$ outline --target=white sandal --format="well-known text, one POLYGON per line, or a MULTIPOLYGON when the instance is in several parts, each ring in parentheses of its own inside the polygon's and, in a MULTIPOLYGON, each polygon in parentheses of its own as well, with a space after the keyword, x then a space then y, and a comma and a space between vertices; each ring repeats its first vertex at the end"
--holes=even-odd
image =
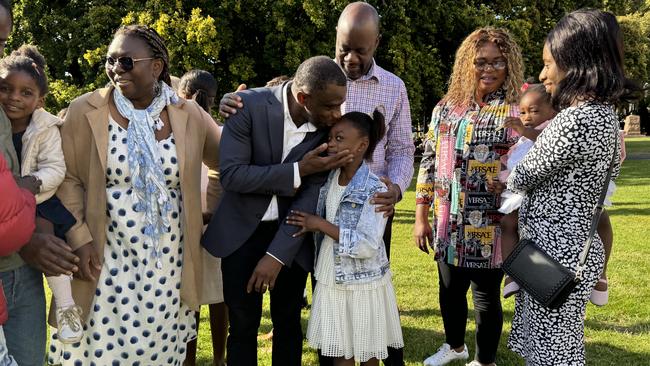
POLYGON ((507 282, 509 278, 510 281, 503 288, 503 296, 504 298, 508 298, 513 295, 520 291, 520 286, 512 279, 508 276, 506 276, 506 282, 507 282))
MULTIPOLYGON (((607 304, 608 302, 608 287, 605 291, 597 290, 594 288, 591 293, 590 298, 591 303, 597 306, 603 306, 607 304)), ((603 283, 607 285, 608 282, 607 279, 602 278, 600 279, 599 279, 598 283, 603 283)))

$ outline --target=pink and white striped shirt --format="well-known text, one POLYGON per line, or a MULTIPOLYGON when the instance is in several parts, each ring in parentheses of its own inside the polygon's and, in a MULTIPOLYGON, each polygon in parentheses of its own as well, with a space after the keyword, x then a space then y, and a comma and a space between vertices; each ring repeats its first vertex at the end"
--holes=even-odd
POLYGON ((352 80, 348 78, 346 102, 341 106, 343 113, 355 111, 370 114, 377 108, 384 114, 386 125, 386 135, 378 144, 372 156, 372 161, 368 163, 371 171, 379 176, 388 176, 391 181, 399 186, 403 195, 410 185, 414 170, 413 165, 415 148, 412 138, 412 127, 409 101, 404 82, 400 78, 377 65, 373 59, 373 64, 367 74, 356 80, 352 80))

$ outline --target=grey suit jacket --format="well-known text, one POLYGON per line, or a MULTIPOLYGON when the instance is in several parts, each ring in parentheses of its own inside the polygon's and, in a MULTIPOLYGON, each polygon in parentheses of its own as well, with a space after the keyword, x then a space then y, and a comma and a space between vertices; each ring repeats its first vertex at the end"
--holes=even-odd
POLYGON ((217 257, 226 257, 238 249, 255 231, 268 207, 273 195, 277 195, 280 226, 267 251, 290 267, 295 262, 308 271, 313 269, 314 251, 312 235, 295 238, 291 235, 299 230, 294 226, 288 225, 283 220, 291 209, 314 213, 318 199, 319 187, 327 180, 327 172, 302 178, 301 186, 297 191, 293 187, 293 163, 299 161, 306 153, 325 141, 326 131, 309 132, 302 142, 290 151, 286 159, 282 161, 284 126, 284 115, 282 101, 282 86, 270 88, 258 88, 240 92, 244 107, 225 122, 220 145, 220 159, 221 181, 224 192, 221 200, 203 236, 202 243, 208 252, 217 257))

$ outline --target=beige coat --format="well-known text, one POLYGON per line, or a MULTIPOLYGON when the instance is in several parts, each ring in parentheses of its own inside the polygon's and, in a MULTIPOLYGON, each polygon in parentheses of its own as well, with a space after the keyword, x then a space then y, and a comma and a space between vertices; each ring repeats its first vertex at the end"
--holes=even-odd
POLYGON ((41 108, 34 111, 30 122, 22 138, 22 149, 21 176, 26 176, 31 175, 36 177, 41 180, 42 184, 40 188, 40 192, 36 196, 36 203, 41 203, 53 196, 57 189, 64 179, 66 168, 61 143, 61 137, 59 129, 63 122, 62 120, 41 108))
MULTIPOLYGON (((108 143, 108 127, 110 87, 94 91, 77 98, 70 104, 61 133, 67 171, 66 176, 57 193, 63 203, 77 219, 77 223, 67 234, 67 242, 74 250, 92 241, 103 262, 107 220, 106 211, 107 202, 105 178, 108 143)), ((180 290, 181 300, 192 309, 198 310, 200 303, 200 291, 203 280, 202 265, 204 252, 200 245, 202 227, 201 194, 200 189, 202 160, 210 169, 218 166, 220 132, 211 117, 194 102, 181 99, 177 105, 168 105, 167 111, 176 143, 181 185, 183 213, 184 258, 180 290)), ((84 316, 88 313, 98 283, 73 279, 72 284, 73 295, 78 305, 82 307, 84 316)), ((50 311, 50 321, 54 318, 50 311)))

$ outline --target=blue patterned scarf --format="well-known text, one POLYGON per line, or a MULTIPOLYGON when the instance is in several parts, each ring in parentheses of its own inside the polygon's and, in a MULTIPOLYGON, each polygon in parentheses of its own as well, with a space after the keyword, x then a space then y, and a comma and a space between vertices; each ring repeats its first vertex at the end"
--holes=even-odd
POLYGON ((144 213, 144 234, 149 238, 153 249, 152 255, 158 269, 162 266, 159 244, 160 237, 170 229, 169 216, 172 209, 163 171, 154 130, 162 130, 163 124, 159 116, 166 105, 178 103, 178 97, 172 88, 160 81, 160 92, 145 110, 138 110, 120 91, 118 87, 114 89, 113 96, 118 112, 129 121, 127 133, 128 162, 131 174, 131 183, 134 190, 134 211, 144 213))

